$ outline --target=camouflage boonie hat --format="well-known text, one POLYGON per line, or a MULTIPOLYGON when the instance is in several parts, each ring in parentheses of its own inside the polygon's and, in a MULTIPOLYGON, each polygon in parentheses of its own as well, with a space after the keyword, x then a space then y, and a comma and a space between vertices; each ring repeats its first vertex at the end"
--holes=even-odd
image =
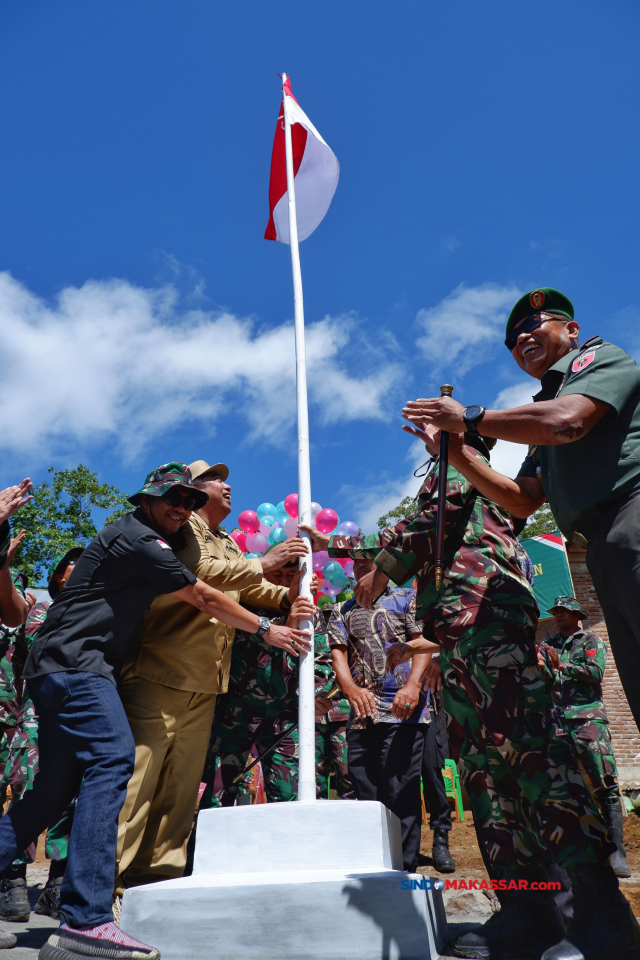
POLYGON ((76 561, 85 549, 81 546, 77 546, 70 549, 63 555, 56 556, 49 568, 47 576, 48 592, 52 599, 60 592, 61 586, 55 579, 56 574, 63 572, 71 561, 76 561))
POLYGON ((566 609, 575 612, 580 613, 581 616, 586 617, 587 613, 582 607, 579 602, 575 597, 565 595, 561 595, 555 599, 553 607, 548 610, 548 613, 552 613, 557 608, 566 609))
POLYGON ((180 486, 193 495, 196 502, 196 510, 209 501, 209 496, 205 492, 194 487, 190 470, 183 462, 171 462, 160 466, 148 474, 142 487, 127 499, 134 506, 139 506, 141 494, 145 494, 150 496, 161 497, 170 489, 175 486, 180 486))

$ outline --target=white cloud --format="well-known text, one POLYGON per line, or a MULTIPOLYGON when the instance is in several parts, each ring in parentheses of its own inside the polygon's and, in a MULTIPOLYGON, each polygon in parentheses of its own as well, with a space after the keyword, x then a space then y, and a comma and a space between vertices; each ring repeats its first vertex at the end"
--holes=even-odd
MULTIPOLYGON (((178 292, 172 284, 157 288, 139 288, 124 280, 89 281, 79 288, 65 288, 51 304, 46 302, 6 273, 0 273, 0 350, 4 359, 0 403, 3 413, 2 447, 6 450, 45 458, 64 448, 110 443, 115 455, 131 458, 164 433, 192 420, 211 430, 219 416, 235 413, 246 420, 250 433, 281 443, 283 430, 289 430, 295 420, 295 374, 293 326, 287 322, 273 329, 255 330, 253 321, 221 310, 181 309, 178 292)), ((387 418, 386 404, 402 372, 398 364, 389 363, 362 340, 352 316, 329 317, 307 325, 307 360, 310 403, 323 423, 332 424, 346 420, 387 418), (347 361, 350 356, 361 366, 365 350, 370 376, 351 375, 347 361)))
MULTIPOLYGON (((495 447, 491 452, 491 464, 499 472, 512 478, 516 476, 526 455, 528 447, 525 445, 499 440, 495 447)), ((492 405, 493 409, 504 409, 524 405, 532 402, 532 395, 540 389, 538 383, 530 379, 505 388, 498 394, 492 405)))
POLYGON ((529 379, 502 389, 491 406, 495 409, 505 409, 525 405, 531 403, 533 394, 538 392, 540 388, 539 382, 529 379))
POLYGON ((462 284, 435 306, 418 312, 416 320, 426 333, 415 342, 431 366, 440 368, 454 364, 456 372, 460 377, 475 365, 486 360, 495 346, 504 339, 503 333, 509 311, 521 292, 514 286, 500 286, 489 282, 476 287, 467 287, 462 284))

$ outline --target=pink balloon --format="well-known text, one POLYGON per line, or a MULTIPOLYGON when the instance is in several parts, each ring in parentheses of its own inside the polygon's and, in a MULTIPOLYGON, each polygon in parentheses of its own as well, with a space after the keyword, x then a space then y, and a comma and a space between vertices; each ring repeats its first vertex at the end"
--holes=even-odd
POLYGON ((233 540, 235 541, 242 552, 247 552, 246 539, 247 535, 243 532, 234 530, 230 535, 233 540))
POLYGON ((284 503, 284 507, 289 516, 293 518, 297 518, 298 514, 298 494, 290 494, 285 498, 284 503))
POLYGON ((272 526, 269 526, 262 523, 260 523, 259 532, 264 536, 268 538, 269 533, 271 532, 272 526))
POLYGON ((297 517, 289 517, 284 524, 284 530, 287 538, 293 538, 297 536, 298 526, 298 522, 297 517))
POLYGON ((238 521, 239 525, 246 534, 254 534, 258 532, 260 528, 260 522, 256 512, 251 510, 246 510, 239 514, 238 521))
POLYGON ((354 574, 353 569, 353 560, 349 559, 344 565, 343 569, 347 577, 353 578, 354 574))
POLYGON ((323 580, 323 592, 329 596, 334 597, 338 595, 342 591, 342 586, 337 586, 327 580, 323 580))
POLYGON ((249 552, 254 553, 263 554, 268 546, 268 540, 259 532, 247 534, 246 545, 249 552))
POLYGON ((327 551, 319 551, 313 554, 313 570, 316 572, 321 572, 324 566, 330 559, 329 555, 327 551))
POLYGON ((339 522, 339 518, 336 512, 330 508, 325 508, 319 512, 316 518, 316 527, 318 531, 326 535, 330 533, 335 529, 339 522))

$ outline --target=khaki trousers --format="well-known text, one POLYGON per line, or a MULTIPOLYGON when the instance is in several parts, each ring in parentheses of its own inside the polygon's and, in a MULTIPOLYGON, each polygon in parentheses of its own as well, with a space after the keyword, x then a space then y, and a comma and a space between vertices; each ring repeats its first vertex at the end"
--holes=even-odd
POLYGON ((124 680, 120 688, 123 703, 135 742, 135 765, 119 820, 115 890, 121 896, 125 888, 182 876, 185 868, 187 843, 191 832, 212 724, 216 695, 183 691, 134 676, 124 680))

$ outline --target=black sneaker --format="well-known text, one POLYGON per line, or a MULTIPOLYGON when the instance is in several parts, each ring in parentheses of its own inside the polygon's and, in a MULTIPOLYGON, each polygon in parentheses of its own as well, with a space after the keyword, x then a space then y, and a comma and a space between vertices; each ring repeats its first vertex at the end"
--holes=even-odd
POLYGON ((42 891, 34 908, 34 913, 39 915, 48 916, 54 919, 59 919, 60 915, 60 893, 62 882, 62 878, 48 879, 46 884, 42 891))

